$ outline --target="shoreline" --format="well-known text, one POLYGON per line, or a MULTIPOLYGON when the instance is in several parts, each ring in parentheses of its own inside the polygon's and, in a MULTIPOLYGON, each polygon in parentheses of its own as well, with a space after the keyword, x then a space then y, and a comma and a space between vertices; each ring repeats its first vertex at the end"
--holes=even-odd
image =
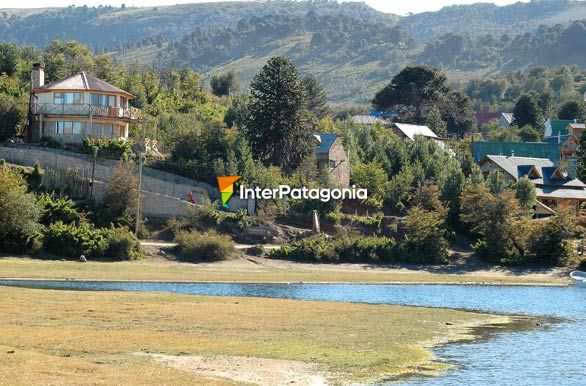
POLYGON ((475 263, 457 264, 446 266, 375 265, 365 264, 318 264, 278 260, 240 255, 238 258, 215 262, 187 263, 160 257, 152 257, 131 261, 91 261, 83 263, 73 261, 42 259, 8 256, 0 257, 0 277, 4 279, 108 281, 200 283, 283 284, 303 283, 308 284, 403 284, 469 285, 562 286, 571 285, 568 268, 545 268, 511 269, 475 263))
MULTIPOLYGON (((442 308, 266 298, 188 295, 168 293, 145 293, 27 289, 2 286, 0 290, 4 298, 13 300, 0 317, 0 326, 4 330, 2 347, 17 354, 0 356, 0 374, 5 380, 24 375, 58 381, 70 371, 77 376, 87 375, 86 368, 96 362, 103 363, 94 375, 125 377, 131 376, 134 383, 141 383, 144 366, 148 369, 145 374, 166 374, 167 379, 178 379, 172 384, 190 384, 194 378, 207 384, 209 379, 225 384, 250 380, 261 375, 259 385, 271 385, 280 373, 257 373, 275 360, 280 361, 279 372, 284 367, 298 368, 306 378, 324 374, 325 384, 351 384, 355 382, 375 382, 441 375, 458 365, 445 361, 434 352, 443 345, 479 340, 489 335, 534 325, 531 317, 442 308), (42 354, 47 363, 39 368, 30 364, 42 354), (131 368, 130 375, 119 373, 117 369, 121 365, 131 368), (150 321, 166 318, 154 331, 150 321), (22 314, 22 304, 29 304, 30 313, 22 314), (331 314, 337 314, 339 320, 332 325, 331 314), (215 378, 223 370, 228 377, 215 378), (67 339, 72 333, 77 337, 73 342, 67 339), (9 367, 11 358, 19 361, 9 367), (135 360, 137 352, 146 353, 135 360), (177 367, 177 360, 185 366, 177 367), (103 329, 111 332, 104 336, 103 329)), ((142 384, 156 384, 160 379, 153 377, 142 384)))
POLYGON ((353 281, 301 281, 297 282, 283 281, 241 281, 225 281, 211 280, 209 281, 167 280, 118 279, 92 279, 40 277, 0 277, 0 281, 40 281, 63 282, 100 282, 123 283, 154 283, 177 284, 225 284, 248 285, 313 285, 317 284, 322 285, 361 285, 365 286, 386 285, 402 285, 404 286, 415 285, 476 286, 482 286, 515 287, 519 286, 536 287, 564 287, 571 286, 571 283, 549 283, 545 282, 541 283, 527 283, 521 282, 515 283, 493 282, 489 281, 485 282, 480 282, 472 281, 468 282, 414 281, 382 281, 378 282, 374 281, 365 282, 353 281))

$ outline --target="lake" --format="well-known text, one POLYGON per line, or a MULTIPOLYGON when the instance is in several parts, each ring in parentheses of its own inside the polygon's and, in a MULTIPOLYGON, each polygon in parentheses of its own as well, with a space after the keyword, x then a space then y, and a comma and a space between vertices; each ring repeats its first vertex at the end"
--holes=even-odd
POLYGON ((586 385, 586 289, 573 287, 452 285, 386 285, 340 284, 252 284, 139 282, 12 280, 0 280, 0 285, 20 286, 30 288, 110 291, 158 291, 185 294, 216 296, 243 296, 309 300, 352 302, 454 308, 497 313, 520 314, 543 317, 562 318, 560 323, 547 323, 530 330, 491 334, 490 339, 480 339, 471 342, 447 345, 435 350, 437 356, 457 367, 441 376, 429 378, 411 378, 400 383, 410 385, 468 385, 472 384, 511 385, 586 385))

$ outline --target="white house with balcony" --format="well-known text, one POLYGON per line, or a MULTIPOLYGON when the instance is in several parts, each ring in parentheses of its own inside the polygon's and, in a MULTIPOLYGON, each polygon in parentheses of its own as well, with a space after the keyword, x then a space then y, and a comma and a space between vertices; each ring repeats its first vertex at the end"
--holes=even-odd
POLYGON ((78 143, 84 138, 128 138, 130 123, 140 121, 141 110, 129 106, 129 101, 135 99, 133 95, 84 72, 48 83, 44 85, 44 68, 39 64, 34 64, 31 74, 31 88, 29 110, 29 120, 28 141, 37 142, 43 137, 51 137, 63 143, 78 143))

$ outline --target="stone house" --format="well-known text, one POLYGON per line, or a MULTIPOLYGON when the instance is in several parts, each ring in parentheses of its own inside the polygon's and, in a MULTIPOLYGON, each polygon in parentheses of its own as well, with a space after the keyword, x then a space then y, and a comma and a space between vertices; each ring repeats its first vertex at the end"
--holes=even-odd
POLYGON ((316 141, 316 155, 318 168, 329 173, 330 179, 333 184, 339 187, 348 187, 350 183, 350 165, 342 142, 338 135, 329 133, 322 133, 314 135, 316 141))

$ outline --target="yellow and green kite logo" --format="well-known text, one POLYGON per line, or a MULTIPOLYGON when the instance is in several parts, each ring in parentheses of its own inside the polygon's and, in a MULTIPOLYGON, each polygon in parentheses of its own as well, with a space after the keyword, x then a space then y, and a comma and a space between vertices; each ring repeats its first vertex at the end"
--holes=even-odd
POLYGON ((233 194, 234 190, 234 183, 241 179, 241 176, 223 176, 221 177, 217 177, 218 183, 219 188, 221 195, 222 204, 224 208, 230 208, 227 204, 228 201, 233 194))

